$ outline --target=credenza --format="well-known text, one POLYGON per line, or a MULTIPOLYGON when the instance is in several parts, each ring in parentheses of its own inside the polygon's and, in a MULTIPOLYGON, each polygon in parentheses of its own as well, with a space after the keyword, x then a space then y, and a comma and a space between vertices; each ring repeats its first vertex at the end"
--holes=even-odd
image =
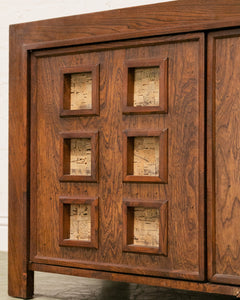
POLYGON ((185 290, 240 296, 240 2, 236 0, 198 1, 182 0, 20 24, 10 25, 9 152, 9 295, 28 299, 33 296, 34 271, 39 271, 146 284, 185 290))

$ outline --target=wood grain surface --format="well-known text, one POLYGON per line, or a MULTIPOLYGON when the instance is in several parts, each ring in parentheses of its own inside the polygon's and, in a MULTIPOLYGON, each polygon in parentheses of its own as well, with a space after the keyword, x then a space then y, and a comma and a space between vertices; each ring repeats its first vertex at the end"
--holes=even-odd
MULTIPOLYGON (((142 299, 159 299, 159 297, 168 300, 182 299, 197 300, 231 300, 239 298, 239 286, 223 285, 206 282, 196 282, 159 278, 153 277, 155 278, 134 275, 130 274, 119 274, 100 271, 94 271, 90 270, 55 266, 31 263, 30 269, 35 271, 48 272, 90 278, 97 278, 114 281, 137 283, 138 287, 141 287, 145 292, 147 287, 145 285, 162 287, 166 289, 162 294, 158 289, 155 294, 153 293, 145 294, 142 299), (185 294, 179 295, 181 288, 190 291, 199 292, 192 295, 188 292, 185 294), (222 296, 225 295, 232 295, 232 297, 228 296, 222 296), (171 295, 168 294, 172 291, 171 295)), ((120 299, 126 299, 125 296, 120 294, 120 299)), ((42 293, 47 289, 43 285, 42 293)), ((105 300, 107 296, 107 292, 102 298, 105 300)), ((135 297, 141 298, 138 292, 135 297)), ((114 292, 116 291, 116 287, 114 287, 114 292)), ((96 291, 94 285, 94 291, 96 291)), ((136 292, 136 286, 134 290, 136 292)), ((94 293, 94 298, 96 294, 94 293)))
POLYGON ((239 16, 240 12, 240 4, 238 0, 220 0, 216 1, 202 0, 179 0, 175 1, 127 8, 68 17, 28 23, 12 25, 12 30, 17 32, 19 41, 31 49, 44 49, 54 47, 75 45, 132 38, 147 37, 157 35, 163 35, 177 33, 183 33, 220 28, 225 27, 240 26, 239 16))
POLYGON ((33 293, 33 270, 38 270, 89 276, 108 276, 113 280, 122 280, 159 285, 159 279, 145 276, 152 275, 197 280, 208 279, 219 283, 201 283, 165 279, 162 285, 211 292, 239 295, 239 288, 225 284, 239 284, 239 233, 238 220, 239 202, 237 194, 238 180, 238 118, 239 44, 239 31, 211 33, 205 49, 203 36, 210 30, 240 26, 240 2, 236 0, 201 1, 195 0, 180 0, 171 2, 91 14, 20 24, 10 26, 9 139, 9 295, 28 299, 33 293), (122 202, 123 197, 168 201, 168 237, 168 257, 132 253, 122 254, 121 250, 122 202), (122 131, 130 128, 136 130, 168 128, 168 184, 134 183, 123 183, 121 172, 122 131), (135 59, 164 59, 167 72, 159 73, 166 80, 168 107, 164 107, 162 114, 130 115, 122 115, 123 90, 121 85, 126 79, 126 73, 123 69, 124 62, 135 59), (59 212, 59 204, 56 197, 70 194, 99 196, 99 223, 99 249, 82 249, 78 251, 72 248, 59 247, 58 239, 59 221, 54 218, 59 212), (59 132, 86 129, 99 131, 99 145, 105 145, 99 156, 99 183, 74 181, 58 182, 57 171, 60 160, 59 132), (92 85, 100 88, 93 91, 92 110, 63 110, 63 94, 64 80, 62 68, 78 68, 82 64, 94 67, 85 71, 94 73, 92 85), (204 166, 207 166, 207 177, 208 249, 207 254, 208 270, 205 269, 204 166), (207 162, 204 161, 204 80, 207 84, 208 101, 207 144, 207 162), (205 31, 198 34, 173 35, 177 33, 187 33, 195 31, 205 31), (204 79, 204 63, 208 66, 208 76, 204 79), (134 275, 126 275, 122 272, 146 275, 141 277, 134 275), (203 61, 205 50, 208 50, 207 60, 203 61), (73 269, 72 267, 89 269, 87 270, 73 269), (113 133, 107 130, 114 127, 113 133), (34 263, 28 266, 32 258, 34 263))
POLYGON ((208 145, 210 154, 208 162, 209 200, 209 223, 211 226, 209 229, 209 254, 211 259, 209 266, 209 274, 211 281, 235 284, 240 284, 240 228, 239 224, 240 216, 240 198, 239 194, 240 176, 240 154, 239 150, 240 138, 240 91, 239 87, 240 77, 240 55, 239 51, 240 45, 240 30, 229 31, 214 33, 209 36, 210 45, 209 54, 211 61, 209 68, 209 76, 211 79, 211 85, 209 91, 209 103, 208 114, 210 128, 209 133, 208 145))
POLYGON ((28 59, 26 51, 24 54, 19 46, 19 40, 12 27, 10 30, 11 39, 10 40, 11 62, 9 72, 11 79, 9 90, 9 145, 11 145, 9 148, 9 204, 8 221, 9 219, 8 232, 9 236, 8 243, 8 272, 9 276, 8 293, 13 296, 25 298, 33 296, 34 273, 28 269, 30 240, 29 231, 29 210, 30 204, 29 193, 30 191, 29 148, 30 137, 28 107, 27 100, 28 92, 27 88, 28 76, 27 72, 28 66, 28 59), (16 90, 21 90, 21 93, 15 94, 16 90))
POLYGON ((203 213, 202 184, 203 165, 201 161, 202 153, 202 133, 203 87, 202 83, 203 71, 202 66, 204 57, 202 49, 203 35, 197 34, 185 41, 184 35, 175 42, 168 43, 168 39, 162 44, 107 51, 84 52, 78 54, 64 55, 64 48, 62 55, 41 57, 34 53, 32 59, 36 61, 36 72, 41 80, 36 80, 36 75, 32 74, 31 84, 36 92, 31 96, 36 106, 36 118, 31 125, 37 131, 36 142, 31 150, 36 154, 36 171, 32 172, 36 179, 37 184, 33 190, 35 203, 31 212, 32 218, 37 220, 31 230, 31 262, 50 262, 61 265, 66 262, 69 266, 96 268, 104 270, 150 275, 187 279, 204 279, 203 262, 204 252, 202 235, 204 223, 203 213), (168 58, 169 104, 168 114, 132 115, 122 115, 123 90, 123 71, 124 62, 133 59, 159 58, 159 54, 168 58), (168 226, 167 230, 168 242, 168 256, 123 252, 122 207, 123 198, 143 199, 146 203, 153 200, 168 201, 168 226), (136 132, 147 129, 147 136, 152 136, 152 132, 161 132, 167 128, 169 132, 168 147, 168 183, 157 184, 145 183, 123 183, 122 167, 123 163, 122 158, 123 132, 130 129, 136 132), (59 91, 60 81, 55 79, 61 67, 73 67, 80 64, 87 65, 91 63, 100 65, 100 116, 91 116, 62 118, 58 115, 61 96, 59 91), (79 247, 61 247, 58 240, 59 222, 54 216, 58 215, 58 197, 77 196, 99 197, 99 249, 90 249, 79 247), (69 138, 81 137, 83 131, 87 138, 88 132, 99 132, 99 183, 68 182, 68 178, 60 183, 57 171, 61 162, 60 137, 69 138), (36 233, 37 243, 33 241, 36 233))

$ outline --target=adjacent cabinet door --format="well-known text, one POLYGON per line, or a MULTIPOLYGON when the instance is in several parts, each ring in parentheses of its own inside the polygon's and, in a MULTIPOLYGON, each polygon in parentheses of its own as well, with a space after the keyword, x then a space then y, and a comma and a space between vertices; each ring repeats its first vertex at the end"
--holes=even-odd
POLYGON ((207 144, 208 188, 208 263, 209 277, 210 281, 233 284, 240 284, 240 50, 240 29, 213 33, 209 34, 208 49, 208 97, 207 101, 208 111, 208 139, 207 144))
MULTIPOLYGON (((31 241, 30 250, 32 262, 125 273, 195 280, 204 280, 205 219, 204 214, 204 33, 74 47, 31 52, 31 241)), ((222 50, 216 49, 220 67, 215 72, 218 93, 214 101, 219 118, 215 126, 220 139, 216 141, 216 161, 224 166, 224 174, 216 170, 216 177, 220 182, 219 191, 225 190, 227 197, 218 199, 217 214, 217 241, 225 242, 224 235, 228 238, 226 244, 217 248, 217 271, 238 274, 240 268, 234 268, 228 262, 238 258, 236 235, 239 231, 237 223, 239 204, 236 192, 239 179, 234 172, 238 162, 239 135, 237 131, 227 132, 239 121, 238 94, 239 86, 236 82, 240 74, 238 68, 224 80, 230 66, 230 56, 235 55, 236 62, 240 57, 236 47, 240 45, 221 38, 220 43, 222 50), (229 90, 234 99, 222 98, 229 90), (229 236, 235 229, 235 236, 229 236)))

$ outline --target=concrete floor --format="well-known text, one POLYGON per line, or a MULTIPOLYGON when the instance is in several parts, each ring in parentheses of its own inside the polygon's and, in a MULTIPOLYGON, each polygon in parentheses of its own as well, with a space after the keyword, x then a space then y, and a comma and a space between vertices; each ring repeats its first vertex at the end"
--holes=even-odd
MULTIPOLYGON (((160 299, 171 300, 225 300, 236 299, 233 297, 215 295, 211 295, 200 293, 187 292, 165 289, 157 287, 153 287, 142 285, 122 283, 119 283, 103 280, 85 278, 46 273, 35 272, 35 294, 34 299, 49 300, 60 299, 73 300, 91 300, 95 299, 100 300, 152 300, 160 299)), ((16 299, 7 295, 7 252, 0 252, 0 300, 16 299)))

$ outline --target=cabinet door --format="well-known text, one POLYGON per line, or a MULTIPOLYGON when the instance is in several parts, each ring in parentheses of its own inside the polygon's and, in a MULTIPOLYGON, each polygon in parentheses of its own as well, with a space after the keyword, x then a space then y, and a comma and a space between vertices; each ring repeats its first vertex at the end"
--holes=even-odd
POLYGON ((144 275, 204 280, 204 34, 187 35, 122 42, 37 51, 31 54, 31 248, 31 262, 144 275))
POLYGON ((240 30, 216 32, 209 34, 209 43, 208 56, 209 60, 208 67, 208 159, 208 254, 209 258, 208 263, 209 277, 210 281, 233 284, 240 284, 240 196, 240 86, 240 30))

